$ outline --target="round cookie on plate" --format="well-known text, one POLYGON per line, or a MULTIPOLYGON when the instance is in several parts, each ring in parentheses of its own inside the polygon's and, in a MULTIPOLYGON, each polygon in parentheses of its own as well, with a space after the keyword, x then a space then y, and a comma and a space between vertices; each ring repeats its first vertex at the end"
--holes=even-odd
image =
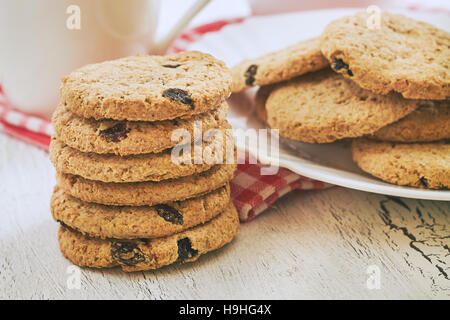
POLYGON ((83 202, 71 196, 58 187, 55 188, 51 201, 51 211, 54 219, 79 232, 93 237, 123 239, 154 238, 170 235, 190 228, 208 221, 220 214, 230 203, 229 185, 227 184, 200 197, 153 206, 125 207, 107 206, 98 204, 83 202))
POLYGON ((319 37, 307 40, 301 41, 295 44, 281 50, 267 54, 257 58, 243 61, 234 67, 232 69, 233 84, 232 91, 237 92, 249 87, 266 85, 290 79, 297 76, 324 68, 330 64, 328 62, 321 53, 319 42, 319 37))
POLYGON ((387 95, 379 95, 363 89, 350 80, 346 79, 329 68, 308 74, 277 85, 269 95, 265 104, 267 122, 270 127, 278 129, 281 136, 291 139, 311 143, 329 143, 340 139, 358 137, 376 132, 377 130, 404 117, 412 112, 418 107, 419 101, 403 99, 398 93, 391 93, 387 95))
POLYGON ((394 123, 382 128, 369 137, 377 140, 397 142, 427 142, 450 139, 450 101, 445 100, 443 101, 426 101, 422 102, 419 108, 404 118, 394 123))
POLYGON ((429 24, 400 15, 381 12, 379 26, 371 24, 371 14, 363 13, 344 17, 331 22, 325 29, 321 37, 321 50, 335 71, 352 80, 361 87, 379 94, 386 94, 392 91, 400 92, 404 98, 444 100, 450 96, 450 77, 449 60, 450 34, 429 24))
POLYGON ((197 260, 203 254, 222 247, 233 240, 239 228, 238 216, 235 207, 230 203, 222 213, 208 222, 169 236, 155 239, 123 240, 91 238, 64 226, 60 227, 58 238, 61 250, 64 256, 78 266, 98 268, 109 268, 119 266, 126 272, 149 270, 154 269, 177 262, 188 262, 197 260))
POLYGON ((164 180, 156 182, 154 181, 127 183, 108 183, 86 179, 79 176, 57 172, 56 177, 59 187, 69 194, 84 201, 108 205, 123 206, 150 206, 158 204, 171 202, 200 196, 226 185, 233 177, 236 168, 235 164, 214 165, 211 169, 195 175, 186 176, 181 178, 164 180))
POLYGON ((186 119, 177 119, 151 122, 137 121, 94 120, 81 117, 71 112, 63 105, 58 106, 52 118, 56 138, 72 148, 85 152, 89 152, 101 154, 114 154, 123 156, 136 154, 155 153, 171 148, 180 142, 171 139, 172 133, 178 129, 187 130, 192 138, 194 137, 195 122, 201 123, 201 129, 203 132, 209 129, 217 128, 224 124, 228 110, 228 106, 225 102, 216 109, 205 113, 195 115, 186 119))
POLYGON ((85 118, 142 121, 152 121, 172 119, 207 112, 217 107, 230 95, 232 82, 231 73, 224 63, 205 53, 195 51, 184 52, 166 56, 134 56, 85 66, 71 73, 62 79, 61 91, 61 103, 74 113, 85 118))
POLYGON ((450 188, 450 144, 445 142, 425 143, 414 143, 406 144, 400 143, 380 142, 362 138, 353 140, 352 147, 353 159, 362 170, 382 180, 399 185, 416 187, 430 189, 446 189, 450 188))

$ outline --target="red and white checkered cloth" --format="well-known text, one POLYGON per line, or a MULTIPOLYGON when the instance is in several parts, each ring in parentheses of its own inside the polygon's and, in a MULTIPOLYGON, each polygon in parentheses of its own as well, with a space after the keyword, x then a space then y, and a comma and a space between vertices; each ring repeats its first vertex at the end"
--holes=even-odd
POLYGON ((261 175, 260 171, 262 167, 261 164, 254 164, 256 161, 251 154, 245 153, 246 161, 238 161, 238 168, 234 178, 230 183, 231 189, 231 196, 240 216, 240 221, 245 222, 250 221, 270 206, 279 198, 293 190, 298 189, 304 190, 323 189, 331 186, 331 185, 320 181, 316 181, 299 175, 287 169, 280 167, 276 175, 261 175))
POLYGON ((50 142, 50 137, 53 133, 53 128, 51 124, 48 120, 26 114, 22 112, 9 108, 3 94, 2 89, 0 85, 0 132, 4 132, 19 139, 24 140, 48 151, 48 149, 50 142))
MULTIPOLYGON (((248 161, 250 156, 246 153, 246 161, 239 165, 235 177, 231 182, 231 195, 242 222, 250 221, 285 194, 295 189, 322 189, 330 185, 321 182, 312 180, 298 175, 287 169, 280 168, 277 174, 273 175, 260 175, 261 166, 253 161, 248 161)), ((29 142, 47 151, 50 143, 50 137, 53 133, 53 128, 50 121, 9 108, 9 107, 0 85, 0 131, 22 140, 29 142)), ((194 41, 204 34, 210 32, 218 31, 227 24, 240 22, 244 19, 232 19, 219 21, 198 27, 187 32, 180 36, 174 43, 169 52, 178 52, 183 51, 186 45, 194 41)))

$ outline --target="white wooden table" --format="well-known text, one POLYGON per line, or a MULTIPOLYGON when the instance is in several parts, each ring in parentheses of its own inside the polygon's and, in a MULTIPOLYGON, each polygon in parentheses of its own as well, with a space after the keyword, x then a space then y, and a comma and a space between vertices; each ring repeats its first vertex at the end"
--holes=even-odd
POLYGON ((322 191, 294 192, 279 200, 275 205, 253 221, 243 225, 235 241, 221 250, 208 254, 195 263, 170 266, 154 272, 124 273, 117 269, 103 271, 81 269, 81 285, 79 289, 68 287, 67 282, 71 275, 67 273, 70 263, 60 254, 56 238, 58 225, 52 220, 49 208, 49 201, 54 182, 54 171, 45 152, 0 133, 0 299, 22 298, 43 299, 102 299, 106 298, 157 299, 226 299, 361 298, 365 299, 380 298, 450 298, 450 203, 401 199, 390 199, 386 197, 337 187, 322 191), (379 270, 379 289, 376 279, 379 270))

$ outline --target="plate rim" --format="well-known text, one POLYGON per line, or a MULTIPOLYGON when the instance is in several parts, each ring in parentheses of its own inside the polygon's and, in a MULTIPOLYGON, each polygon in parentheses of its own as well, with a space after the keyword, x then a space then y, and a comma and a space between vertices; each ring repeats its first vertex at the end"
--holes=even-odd
MULTIPOLYGON (((321 167, 322 165, 318 164, 306 159, 300 159, 304 162, 312 162, 301 168, 301 165, 306 163, 293 163, 292 165, 290 160, 282 159, 277 160, 270 156, 264 155, 260 155, 257 150, 248 147, 244 149, 257 159, 263 164, 278 165, 281 167, 286 168, 300 175, 316 180, 342 187, 373 193, 414 199, 444 201, 450 201, 450 191, 440 190, 423 189, 390 184, 372 176, 368 177, 374 182, 367 182, 347 177, 348 174, 358 174, 340 169, 327 167, 308 170, 307 166, 321 167), (335 175, 327 175, 323 169, 334 171, 335 175), (339 176, 341 171, 345 176, 339 176), (374 184, 376 180, 379 184, 374 184)), ((243 149, 241 145, 237 141, 237 147, 243 149)))

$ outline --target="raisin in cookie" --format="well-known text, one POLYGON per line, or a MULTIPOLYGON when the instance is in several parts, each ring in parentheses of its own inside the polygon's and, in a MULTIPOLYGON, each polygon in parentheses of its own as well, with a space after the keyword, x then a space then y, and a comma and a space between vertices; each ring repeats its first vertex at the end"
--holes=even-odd
POLYGON ((280 135, 286 138, 312 143, 326 143, 345 138, 358 137, 373 133, 383 127, 402 118, 415 110, 418 105, 418 101, 405 99, 395 92, 388 95, 378 95, 361 88, 351 81, 334 72, 330 68, 307 74, 278 85, 270 94, 265 105, 267 117, 267 122, 270 127, 279 129, 280 135))
POLYGON ((450 102, 446 100, 444 101, 429 101, 423 102, 419 108, 404 118, 392 124, 382 128, 373 134, 370 138, 383 141, 402 142, 428 142, 446 139, 450 139, 450 102))
POLYGON ((93 237, 104 238, 132 239, 161 237, 177 233, 208 221, 220 214, 228 205, 230 201, 229 184, 196 198, 153 206, 127 207, 108 206, 85 202, 71 196, 58 187, 55 188, 51 201, 51 211, 54 219, 79 232, 93 237))
POLYGON ((233 148, 234 144, 231 126, 227 123, 217 130, 221 138, 215 139, 209 142, 196 143, 190 146, 190 153, 179 152, 181 147, 174 149, 168 149, 160 153, 152 153, 139 155, 121 156, 107 154, 85 153, 70 147, 53 137, 50 146, 50 158, 58 172, 67 173, 80 176, 87 179, 108 182, 126 182, 159 181, 197 174, 207 170, 217 163, 226 163, 228 150, 234 156, 233 148))
POLYGON ((228 105, 224 102, 218 109, 191 117, 187 119, 177 119, 151 122, 137 121, 126 121, 104 120, 98 121, 81 117, 71 112, 64 105, 59 105, 53 115, 52 121, 55 131, 56 138, 71 147, 84 152, 89 152, 101 154, 114 154, 123 156, 135 154, 156 153, 177 145, 180 141, 171 139, 173 132, 178 129, 183 129, 187 131, 194 140, 194 129, 205 131, 209 129, 220 127, 224 123, 228 110, 228 105), (195 124, 201 124, 201 126, 195 126, 195 124))
POLYGON ((156 269, 177 262, 188 262, 197 260, 199 256, 208 252, 222 247, 233 240, 239 229, 239 222, 236 210, 230 201, 227 208, 217 217, 206 223, 170 236, 155 239, 127 240, 110 239, 106 240, 91 238, 64 226, 60 227, 58 238, 61 251, 66 258, 76 265, 83 267, 102 268, 121 267, 123 271, 129 272, 156 269))
POLYGON ((371 24, 371 15, 367 13, 359 13, 353 16, 348 16, 335 20, 328 25, 321 36, 321 50, 335 71, 356 82, 359 86, 379 94, 386 94, 392 91, 400 92, 405 98, 416 99, 427 99, 444 100, 450 96, 450 77, 449 60, 450 34, 429 24, 411 19, 401 15, 381 12, 379 27, 371 24))
POLYGON ((413 143, 409 144, 382 142, 375 141, 367 139, 356 139, 352 145, 352 149, 353 159, 362 170, 380 179, 394 184, 431 189, 446 189, 450 188, 450 144, 445 142, 425 143, 413 143))
POLYGON ((216 165, 212 168, 199 174, 156 182, 151 181, 147 182, 121 183, 108 183, 85 179, 79 176, 61 173, 57 173, 56 177, 58 184, 64 191, 73 196, 84 201, 108 205, 127 206, 148 206, 201 196, 226 184, 232 179, 236 168, 235 164, 223 165, 216 165))
POLYGON ((260 86, 278 82, 290 79, 296 76, 321 69, 329 65, 327 60, 322 54, 320 48, 319 38, 314 38, 308 40, 302 41, 281 50, 260 57, 255 59, 245 60, 232 68, 233 84, 232 92, 237 92, 249 87, 256 86, 260 86))
POLYGON ((166 56, 134 56, 85 66, 75 71, 63 78, 61 89, 61 103, 74 113, 85 118, 146 121, 166 120, 203 113, 216 108, 229 96, 232 82, 231 73, 224 63, 207 54, 199 52, 184 52, 166 56))

